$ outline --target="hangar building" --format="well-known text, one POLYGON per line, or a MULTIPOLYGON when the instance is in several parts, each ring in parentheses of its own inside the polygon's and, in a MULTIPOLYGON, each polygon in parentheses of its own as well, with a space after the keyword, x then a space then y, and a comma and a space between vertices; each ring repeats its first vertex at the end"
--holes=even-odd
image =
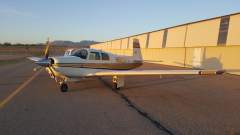
POLYGON ((195 68, 212 69, 233 69, 231 73, 240 75, 240 72, 233 71, 236 69, 240 69, 240 13, 232 14, 194 22, 184 24, 167 28, 131 36, 104 42, 99 44, 91 45, 91 48, 99 49, 110 52, 115 54, 128 55, 132 55, 133 41, 134 37, 135 38, 139 39, 143 56, 143 59, 153 63, 175 66, 195 68))

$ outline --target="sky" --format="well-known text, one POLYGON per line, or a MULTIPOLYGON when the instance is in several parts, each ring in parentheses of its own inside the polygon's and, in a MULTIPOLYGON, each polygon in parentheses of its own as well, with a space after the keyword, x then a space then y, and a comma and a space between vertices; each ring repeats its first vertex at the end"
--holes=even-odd
POLYGON ((74 41, 89 40, 104 41, 128 36, 169 27, 176 25, 224 15, 240 12, 240 0, 0 0, 0 43, 8 42, 15 43, 44 43, 48 36, 53 40, 67 40, 74 41))

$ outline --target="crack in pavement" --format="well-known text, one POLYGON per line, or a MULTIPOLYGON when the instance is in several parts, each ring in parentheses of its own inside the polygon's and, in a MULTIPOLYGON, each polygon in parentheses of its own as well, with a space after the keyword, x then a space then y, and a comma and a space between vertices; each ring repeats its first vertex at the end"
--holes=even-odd
POLYGON ((170 130, 163 126, 160 122, 156 120, 146 112, 142 109, 138 107, 137 106, 137 105, 132 102, 127 96, 122 93, 121 94, 118 90, 114 90, 111 85, 101 78, 99 78, 100 81, 112 91, 121 97, 121 99, 122 99, 127 103, 129 107, 133 108, 136 112, 151 122, 154 126, 160 130, 165 132, 169 134, 170 135, 174 135, 170 130))

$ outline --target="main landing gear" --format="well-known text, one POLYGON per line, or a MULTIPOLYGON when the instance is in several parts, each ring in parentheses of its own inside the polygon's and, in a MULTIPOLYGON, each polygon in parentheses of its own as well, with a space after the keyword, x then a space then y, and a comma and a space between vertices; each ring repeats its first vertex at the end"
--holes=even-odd
POLYGON ((63 92, 67 92, 68 91, 68 87, 67 83, 63 82, 60 82, 59 86, 62 93, 63 92))
MULTIPOLYGON (((113 85, 113 89, 115 90, 119 90, 120 88, 124 87, 124 76, 113 76, 112 81, 113 85)), ((59 78, 55 77, 55 81, 59 84, 60 91, 63 92, 68 92, 68 90, 67 79, 65 78, 59 78)))
POLYGON ((113 76, 112 80, 113 84, 113 88, 114 90, 118 90, 122 87, 124 87, 124 77, 122 76, 113 76))

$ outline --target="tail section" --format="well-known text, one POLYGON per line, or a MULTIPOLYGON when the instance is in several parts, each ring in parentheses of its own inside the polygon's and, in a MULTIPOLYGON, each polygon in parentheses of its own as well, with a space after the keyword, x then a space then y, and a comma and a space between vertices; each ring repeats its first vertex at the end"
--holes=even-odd
POLYGON ((133 59, 138 62, 141 62, 142 64, 143 58, 142 60, 142 55, 140 45, 140 43, 138 39, 133 39, 133 59))

